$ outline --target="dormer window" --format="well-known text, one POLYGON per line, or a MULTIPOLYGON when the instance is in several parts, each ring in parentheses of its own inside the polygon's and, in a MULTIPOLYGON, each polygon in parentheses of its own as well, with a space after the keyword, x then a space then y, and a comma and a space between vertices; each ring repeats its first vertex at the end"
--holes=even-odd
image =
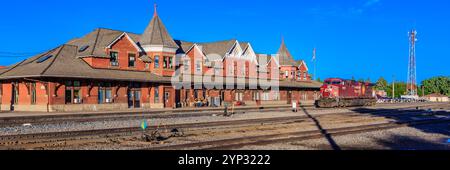
POLYGON ((185 73, 188 73, 189 72, 190 64, 190 60, 186 59, 185 61, 184 59, 184 64, 183 65, 185 73))
POLYGON ((110 52, 110 60, 111 66, 119 66, 118 59, 118 52, 110 52))
POLYGON ((128 57, 129 58, 128 67, 135 67, 136 55, 134 54, 129 54, 128 57))
POLYGON ((202 67, 202 61, 196 61, 196 70, 197 72, 201 72, 202 70, 201 65, 202 67))

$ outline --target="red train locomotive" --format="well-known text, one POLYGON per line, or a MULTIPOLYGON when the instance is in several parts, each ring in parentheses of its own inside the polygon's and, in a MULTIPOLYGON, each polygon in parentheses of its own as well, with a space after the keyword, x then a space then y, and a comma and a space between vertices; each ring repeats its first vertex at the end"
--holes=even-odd
POLYGON ((359 82, 352 80, 348 80, 336 78, 325 79, 324 84, 321 88, 321 98, 315 102, 318 107, 326 108, 339 107, 364 106, 375 105, 377 101, 376 99, 374 89, 373 91, 374 84, 370 83, 359 82))

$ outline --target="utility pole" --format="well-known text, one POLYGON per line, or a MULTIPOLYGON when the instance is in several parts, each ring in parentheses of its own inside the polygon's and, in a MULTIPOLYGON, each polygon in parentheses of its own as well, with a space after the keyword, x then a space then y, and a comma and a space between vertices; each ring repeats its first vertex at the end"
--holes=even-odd
POLYGON ((396 98, 395 97, 395 76, 393 76, 392 89, 392 99, 396 98))
POLYGON ((313 78, 315 81, 317 76, 316 75, 316 62, 317 64, 316 59, 316 48, 314 48, 313 51, 313 55, 314 69, 314 78, 313 78))
POLYGON ((424 97, 425 96, 424 85, 422 85, 422 97, 424 97))

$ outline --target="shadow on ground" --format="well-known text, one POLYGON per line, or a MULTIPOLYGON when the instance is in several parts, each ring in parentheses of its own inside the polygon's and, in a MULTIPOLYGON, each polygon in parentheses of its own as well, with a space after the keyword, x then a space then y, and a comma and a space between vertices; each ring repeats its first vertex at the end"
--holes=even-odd
MULTIPOLYGON (((352 111, 360 114, 369 115, 375 117, 382 117, 387 118, 395 122, 401 123, 422 120, 449 119, 450 117, 450 112, 446 111, 438 111, 444 109, 449 109, 450 105, 433 111, 419 108, 407 110, 401 109, 376 109, 360 108, 352 109, 352 111)), ((392 135, 386 139, 375 139, 376 143, 386 149, 399 150, 450 150, 450 143, 445 138, 440 141, 432 141, 417 137, 397 135, 392 135)), ((450 136, 450 123, 447 121, 440 124, 426 125, 409 125, 408 127, 430 134, 439 134, 447 136, 450 136)), ((315 117, 310 114, 306 109, 302 107, 302 111, 313 121, 322 134, 326 139, 333 150, 339 150, 343 149, 336 142, 333 138, 315 117)))
MULTIPOLYGON (((420 120, 450 119, 450 112, 444 110, 449 109, 450 105, 437 108, 433 110, 423 109, 419 107, 415 109, 403 110, 405 109, 376 109, 360 108, 352 109, 354 112, 375 117, 382 117, 390 119, 395 122, 401 123, 420 120)), ((386 139, 380 139, 375 141, 380 145, 393 150, 450 150, 450 143, 447 143, 447 139, 443 139, 440 141, 432 141, 425 139, 416 137, 408 136, 397 135, 393 135, 386 139)), ((448 137, 450 136, 450 122, 446 121, 439 124, 419 125, 409 125, 410 128, 429 134, 437 134, 444 135, 448 137)))
POLYGON ((377 144, 382 146, 387 149, 394 150, 450 150, 450 144, 446 143, 446 142, 445 138, 439 141, 432 141, 421 138, 408 136, 398 135, 393 135, 386 139, 378 139, 376 142, 377 144))
MULTIPOLYGON (((352 109, 354 112, 375 117, 382 117, 387 118, 399 123, 406 122, 421 120, 450 119, 450 112, 442 110, 450 108, 450 103, 449 106, 439 108, 435 110, 431 110, 423 109, 419 108, 406 110, 402 109, 374 109, 360 108, 352 109)), ((444 126, 438 125, 433 126, 425 125, 411 125, 408 127, 414 128, 423 132, 428 133, 440 134, 450 136, 450 127, 449 129, 450 122, 443 122, 442 125, 444 126)))

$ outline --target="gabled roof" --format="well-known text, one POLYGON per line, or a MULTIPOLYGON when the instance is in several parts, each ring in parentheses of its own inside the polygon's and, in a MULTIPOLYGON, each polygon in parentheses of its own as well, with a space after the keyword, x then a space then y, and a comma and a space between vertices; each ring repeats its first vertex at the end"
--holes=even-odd
POLYGON ((137 71, 130 71, 106 69, 101 69, 93 68, 81 59, 76 56, 79 48, 77 46, 69 45, 63 45, 52 50, 23 61, 20 63, 10 67, 7 70, 0 74, 0 79, 29 78, 41 78, 45 77, 56 78, 82 78, 91 79, 110 80, 125 81, 148 82, 153 82, 170 83, 170 78, 163 77, 149 72, 137 71), (52 57, 42 62, 37 62, 40 58, 51 55, 52 57))
POLYGON ((241 43, 241 47, 244 46, 242 54, 244 57, 247 52, 249 52, 247 53, 252 56, 250 56, 251 58, 249 59, 253 62, 256 62, 257 65, 259 65, 258 55, 257 55, 253 49, 253 48, 250 43, 246 42, 247 43, 241 43))
POLYGON ((137 44, 139 44, 140 39, 140 35, 132 33, 114 30, 102 28, 98 28, 81 38, 77 38, 69 41, 67 44, 76 46, 80 48, 84 46, 88 46, 87 50, 82 51, 78 51, 76 55, 79 57, 95 56, 98 57, 110 57, 105 54, 105 48, 125 33, 137 44))
POLYGON ((222 57, 223 57, 228 53, 235 43, 237 41, 234 39, 230 40, 228 40, 215 42, 205 43, 197 43, 199 46, 208 57, 209 57, 214 54, 214 55, 218 55, 222 57))
POLYGON ((245 44, 238 42, 240 41, 236 40, 235 41, 232 47, 233 48, 230 48, 224 57, 227 57, 227 53, 229 57, 231 54, 235 54, 237 56, 231 56, 234 57, 241 57, 243 53, 244 48, 243 50, 242 46, 245 44))
POLYGON ((242 50, 244 51, 251 45, 247 42, 239 42, 239 44, 242 50))
POLYGON ((145 46, 148 45, 154 45, 166 47, 171 48, 178 48, 178 46, 170 35, 165 26, 156 12, 156 7, 155 10, 155 14, 147 27, 144 32, 141 38, 141 45, 145 46))
POLYGON ((308 66, 307 66, 305 61, 303 60, 297 60, 296 62, 296 66, 298 66, 300 68, 302 65, 305 66, 306 70, 309 70, 308 66))
POLYGON ((133 39, 125 32, 123 33, 109 44, 106 48, 110 48, 115 44, 123 37, 127 38, 132 44, 136 49, 137 51, 141 52, 143 51, 133 39))
POLYGON ((186 53, 192 48, 195 43, 191 42, 184 41, 180 40, 174 40, 175 42, 178 46, 179 47, 176 53, 178 54, 183 53, 185 54, 186 53))
POLYGON ((277 55, 278 53, 278 61, 280 66, 292 66, 296 65, 296 63, 291 54, 286 46, 286 45, 283 38, 283 40, 282 43, 279 49, 277 55))

